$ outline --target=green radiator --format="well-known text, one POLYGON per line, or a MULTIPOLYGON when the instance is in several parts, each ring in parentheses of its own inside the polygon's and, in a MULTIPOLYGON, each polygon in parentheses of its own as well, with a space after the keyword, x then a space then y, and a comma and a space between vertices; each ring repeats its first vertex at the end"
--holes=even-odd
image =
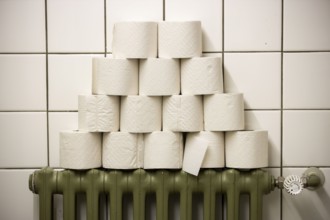
POLYGON ((95 220, 99 219, 99 198, 101 194, 107 195, 110 201, 110 219, 121 220, 123 215, 122 210, 123 195, 127 193, 131 193, 133 198, 133 220, 145 220, 145 208, 146 195, 151 194, 155 194, 156 198, 156 220, 168 220, 168 207, 169 195, 177 192, 180 196, 180 220, 192 220, 192 198, 194 193, 199 193, 203 194, 203 219, 208 220, 215 219, 216 213, 216 199, 217 195, 223 195, 226 199, 226 220, 239 220, 239 202, 241 193, 249 195, 250 201, 250 220, 262 220, 262 203, 263 195, 268 193, 274 189, 275 185, 275 179, 267 172, 259 169, 248 171, 240 171, 232 169, 217 170, 211 169, 202 170, 197 178, 180 170, 145 170, 141 169, 126 171, 94 169, 83 171, 75 171, 71 170, 55 171, 50 168, 44 168, 31 174, 29 180, 29 187, 31 191, 39 195, 39 216, 40 220, 48 220, 52 219, 52 208, 53 194, 63 194, 63 220, 72 220, 76 219, 75 213, 76 194, 85 192, 87 204, 87 220, 95 220))

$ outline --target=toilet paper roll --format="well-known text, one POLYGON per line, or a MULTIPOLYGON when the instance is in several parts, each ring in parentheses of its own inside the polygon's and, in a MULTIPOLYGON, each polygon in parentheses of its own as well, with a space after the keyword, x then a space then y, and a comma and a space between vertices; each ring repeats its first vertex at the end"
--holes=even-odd
POLYGON ((220 94, 208 95, 204 96, 204 115, 205 131, 225 131, 240 130, 244 129, 244 108, 243 95, 239 93, 228 93, 226 94, 220 94))
POLYGON ((163 130, 187 132, 199 131, 203 130, 203 109, 202 98, 201 96, 183 95, 176 95, 172 96, 163 98, 163 130))
POLYGON ((183 59, 181 62, 181 90, 182 94, 186 94, 201 95, 208 94, 223 93, 223 81, 222 72, 221 61, 220 57, 198 57, 200 58, 183 59))
POLYGON ((92 133, 85 131, 61 131, 60 134, 60 167, 68 169, 88 169, 101 167, 102 162, 101 161, 101 151, 102 133, 92 133))
POLYGON ((202 131, 200 132, 188 133, 186 138, 185 149, 188 149, 194 146, 196 141, 197 142, 200 140, 207 142, 207 148, 205 156, 203 161, 201 165, 202 168, 220 168, 224 167, 225 162, 224 161, 224 154, 225 154, 224 150, 225 146, 224 141, 224 133, 222 132, 218 132, 202 131))
POLYGON ((157 22, 120 22, 114 24, 113 33, 113 43, 112 41, 113 54, 115 58, 140 58, 157 57, 157 22))
POLYGON ((93 70, 92 89, 92 93, 94 94, 117 95, 121 96, 130 95, 138 95, 138 61, 136 60, 119 59, 105 58, 93 58, 93 70))
POLYGON ((141 95, 158 96, 175 95, 180 93, 180 65, 179 60, 171 59, 164 59, 150 58, 148 59, 140 60, 139 71, 139 94, 141 95))
POLYGON ((80 95, 78 101, 78 124, 80 130, 86 130, 92 132, 103 132, 118 131, 119 127, 119 97, 102 95, 85 95, 87 96, 80 95))
POLYGON ((235 168, 248 169, 259 168, 268 166, 268 131, 238 131, 236 132, 227 132, 225 135, 226 157, 226 167, 235 168))
POLYGON ((144 150, 143 134, 136 134, 125 132, 112 132, 110 133, 103 133, 103 144, 102 163, 104 168, 119 169, 134 169, 143 167, 143 156, 144 150))
POLYGON ((121 110, 120 127, 121 131, 124 131, 136 133, 143 133, 148 132, 157 131, 161 130, 162 112, 162 97, 138 96, 127 96, 121 98, 121 110))
POLYGON ((158 24, 158 49, 159 57, 172 58, 184 58, 197 57, 201 56, 202 52, 202 38, 201 21, 173 22, 169 22, 165 21, 158 24))
POLYGON ((183 144, 182 133, 176 133, 168 131, 158 131, 146 134, 145 133, 144 139, 145 143, 144 160, 144 169, 178 169, 182 168, 183 144))

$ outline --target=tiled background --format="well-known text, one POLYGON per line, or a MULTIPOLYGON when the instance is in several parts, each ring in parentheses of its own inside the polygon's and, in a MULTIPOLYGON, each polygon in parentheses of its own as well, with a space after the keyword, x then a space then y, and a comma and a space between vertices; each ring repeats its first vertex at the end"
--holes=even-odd
MULTIPOLYGON (((308 166, 319 166, 326 175, 326 183, 324 187, 314 192, 305 191, 300 195, 294 197, 278 190, 265 197, 265 219, 269 220, 330 219, 330 37, 330 0, 150 0, 0 0, 0 218, 5 220, 38 219, 38 199, 28 189, 28 176, 33 170, 46 166, 58 167, 58 130, 77 129, 77 94, 90 94, 91 88, 91 57, 111 55, 112 24, 117 21, 128 20, 202 20, 205 53, 222 57, 224 69, 225 92, 244 92, 246 113, 246 129, 265 129, 269 131, 270 160, 270 171, 276 176, 280 175, 301 174, 308 166)), ((246 215, 241 219, 249 219, 246 215)))

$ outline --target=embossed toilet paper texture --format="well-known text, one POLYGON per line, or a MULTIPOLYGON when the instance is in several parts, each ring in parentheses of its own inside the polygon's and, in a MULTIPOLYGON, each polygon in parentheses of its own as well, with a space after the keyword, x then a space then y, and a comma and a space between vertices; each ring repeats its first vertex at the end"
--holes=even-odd
POLYGON ((136 134, 125 132, 113 132, 109 133, 103 133, 103 146, 102 161, 103 167, 107 168, 116 169, 134 169, 143 167, 143 153, 144 147, 143 134, 136 134))
POLYGON ((92 89, 92 93, 95 94, 116 95, 120 96, 129 95, 138 95, 138 60, 130 59, 131 60, 125 59, 99 58, 93 58, 93 68, 92 89))
POLYGON ((225 93, 221 94, 205 95, 204 98, 204 115, 205 131, 221 131, 244 130, 244 104, 243 95, 239 93, 225 93))
POLYGON ((182 94, 204 95, 207 94, 223 93, 223 82, 221 61, 220 57, 198 57, 200 58, 182 59, 181 62, 181 90, 182 94))
POLYGON ((158 49, 159 57, 166 58, 183 58, 200 57, 202 53, 202 35, 201 22, 199 21, 175 22, 171 22, 166 21, 158 23, 158 49))
POLYGON ((203 107, 202 96, 182 95, 176 95, 163 98, 163 130, 175 131, 180 132, 190 132, 199 131, 203 130, 203 107))
POLYGON ((60 134, 60 167, 68 169, 89 169, 101 167, 102 163, 101 152, 102 154, 102 133, 97 133, 93 132, 93 133, 85 131, 61 131, 60 134))
POLYGON ((224 167, 225 163, 225 149, 224 136, 224 132, 199 131, 201 132, 196 132, 188 133, 186 138, 185 147, 185 148, 189 148, 194 145, 196 141, 201 140, 207 142, 207 149, 205 155, 205 156, 201 165, 202 168, 220 168, 224 167))
POLYGON ((175 59, 155 58, 146 59, 140 60, 139 67, 139 94, 141 95, 160 96, 175 95, 180 93, 180 64, 179 60, 175 59))
POLYGON ((85 95, 87 96, 80 95, 78 102, 78 126, 80 130, 86 130, 92 132, 103 132, 118 131, 119 127, 119 97, 114 96, 98 95, 85 95))
POLYGON ((121 131, 125 131, 135 133, 143 133, 157 131, 161 130, 162 114, 162 97, 138 96, 126 96, 121 98, 121 110, 120 127, 121 131))
POLYGON ((114 25, 113 34, 113 40, 112 44, 113 52, 113 56, 116 58, 130 58, 141 59, 151 57, 157 57, 157 22, 119 22, 114 25))
POLYGON ((145 148, 144 155, 144 169, 177 169, 182 168, 183 154, 183 142, 182 133, 173 132, 169 131, 154 131, 156 132, 149 133, 144 135, 145 148))
POLYGON ((266 167, 268 166, 268 131, 259 130, 257 131, 242 131, 226 132, 225 136, 226 156, 226 167, 248 169, 266 167))

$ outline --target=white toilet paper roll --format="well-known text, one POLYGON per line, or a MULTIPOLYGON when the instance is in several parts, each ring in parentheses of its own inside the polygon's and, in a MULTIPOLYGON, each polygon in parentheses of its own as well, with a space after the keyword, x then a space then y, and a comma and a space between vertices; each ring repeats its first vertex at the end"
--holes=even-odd
POLYGON ((172 96, 163 98, 163 130, 187 132, 199 131, 203 130, 203 109, 202 98, 201 96, 183 95, 176 95, 172 96))
POLYGON ((148 132, 157 131, 161 130, 162 112, 162 97, 138 96, 127 96, 121 98, 121 107, 120 130, 123 131, 138 133, 143 133, 148 132))
POLYGON ((218 132, 202 131, 200 132, 188 133, 186 139, 185 148, 187 149, 195 145, 193 144, 199 140, 206 142, 207 142, 207 148, 205 156, 203 161, 201 165, 202 168, 220 168, 224 167, 225 162, 224 161, 224 154, 225 154, 224 150, 225 146, 224 139, 224 133, 222 132, 218 132))
POLYGON ((61 131, 60 134, 60 167, 68 169, 88 169, 101 167, 102 161, 101 155, 101 151, 102 133, 92 133, 85 131, 61 131))
POLYGON ((112 41, 113 54, 115 58, 140 58, 157 57, 157 22, 120 22, 114 24, 113 33, 113 43, 112 41))
POLYGON ((173 22, 169 22, 165 21, 158 24, 158 49, 159 57, 172 58, 184 58, 197 57, 201 56, 202 52, 202 38, 201 21, 173 22))
POLYGON ((259 168, 268 166, 268 135, 267 131, 238 131, 236 132, 226 132, 225 136, 226 156, 226 167, 235 168, 248 169, 259 168))
POLYGON ((136 60, 121 59, 103 58, 93 58, 93 70, 92 89, 92 93, 94 94, 117 95, 121 96, 130 95, 138 95, 138 61, 136 60))
POLYGON ((201 95, 208 94, 223 93, 223 81, 222 72, 221 61, 220 57, 198 57, 200 58, 182 59, 181 64, 181 90, 182 94, 186 94, 201 95))
POLYGON ((226 94, 220 94, 208 95, 204 96, 204 115, 205 131, 225 131, 240 130, 244 129, 244 108, 243 95, 239 93, 228 93, 226 94))
POLYGON ((143 134, 136 134, 125 132, 113 132, 109 133, 103 133, 103 144, 102 163, 104 168, 119 169, 134 169, 143 167, 143 156, 144 152, 143 141, 143 134))
POLYGON ((145 144, 144 159, 144 169, 177 169, 182 168, 183 144, 182 133, 176 133, 168 131, 157 131, 151 133, 145 134, 144 139, 145 144))
POLYGON ((139 94, 141 95, 158 96, 175 95, 180 93, 180 65, 179 60, 171 59, 167 59, 159 58, 161 59, 153 58, 148 59, 140 60, 139 71, 139 94))
POLYGON ((85 95, 87 96, 80 95, 78 101, 78 124, 80 130, 86 130, 92 132, 103 132, 118 131, 119 127, 119 97, 114 96, 98 95, 85 95))

